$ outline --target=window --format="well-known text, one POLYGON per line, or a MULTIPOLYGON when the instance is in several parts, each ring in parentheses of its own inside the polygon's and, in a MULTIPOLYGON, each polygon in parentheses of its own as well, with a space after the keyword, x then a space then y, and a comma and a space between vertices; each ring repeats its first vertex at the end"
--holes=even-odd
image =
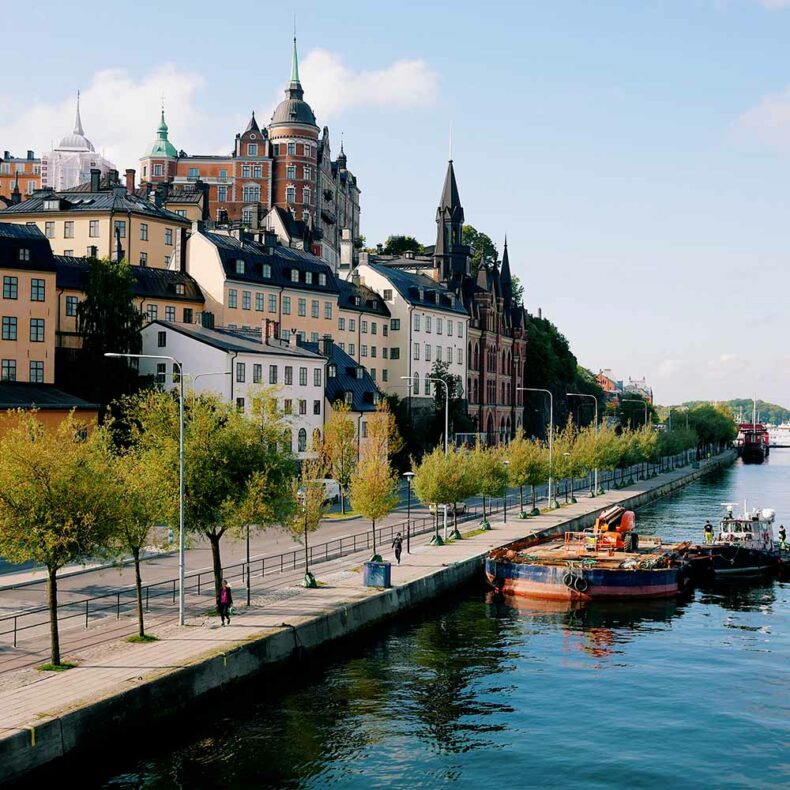
POLYGON ((322 373, 321 368, 315 368, 314 371, 314 386, 320 387, 322 384, 322 373))
POLYGON ((370 355, 372 358, 376 358, 377 354, 377 347, 375 346, 371 346, 370 349, 370 355))
POLYGON ((338 327, 340 331, 345 331, 345 318, 343 317, 339 317, 338 322, 338 327))
POLYGON ((242 294, 242 310, 251 310, 251 292, 243 289, 242 294))
POLYGON ((420 331, 420 318, 421 318, 420 314, 415 313, 414 315, 414 319, 413 324, 414 331, 420 331))
POLYGON ((410 392, 412 392, 416 395, 419 395, 420 391, 420 380, 419 373, 415 372, 412 379, 409 383, 410 392))
POLYGON ((336 378, 337 372, 337 367, 334 363, 327 366, 327 378, 336 378))
POLYGON ((285 399, 283 403, 283 407, 285 415, 291 415, 293 408, 291 399, 285 399))
POLYGON ((316 332, 311 332, 311 342, 317 343, 319 339, 318 333, 316 332))
POLYGON ((262 277, 267 278, 271 278, 271 265, 265 262, 262 266, 262 277))
POLYGON ((64 221, 64 238, 74 238, 74 221, 64 221))
POLYGON ((344 394, 344 400, 346 404, 350 407, 353 406, 353 392, 347 390, 344 394))
POLYGON ((353 332, 356 331, 356 320, 352 318, 350 319, 349 320, 349 331, 353 332))
POLYGON ((400 319, 391 319, 390 326, 391 330, 396 331, 400 330, 400 319))
POLYGON ((222 203, 227 201, 228 191, 227 186, 218 186, 218 191, 217 196, 218 202, 222 203))
MULTIPOLYGON (((312 176, 311 167, 306 165, 305 165, 303 169, 303 178, 308 181, 311 180, 312 176)), ((306 150, 306 155, 308 155, 307 152, 306 150)))
POLYGON ((383 299, 386 301, 392 301, 393 297, 393 293, 392 289, 384 289, 383 292, 383 299))
POLYGON ((368 322, 365 320, 361 320, 361 332, 363 333, 367 333, 368 331, 368 322))
POLYGON ((72 317, 77 315, 77 308, 79 301, 78 297, 74 296, 67 296, 65 300, 65 308, 66 316, 70 316, 72 317))
POLYGON ((16 360, 3 359, 0 368, 0 380, 13 382, 16 381, 16 360))
POLYGON ((260 199, 260 186, 253 184, 243 185, 243 202, 247 203, 252 202, 258 202, 260 199))
POLYGON ((463 338, 463 323, 459 321, 458 323, 457 321, 457 330, 458 330, 457 334, 459 338, 463 338))
POLYGON ((262 169, 261 165, 254 165, 253 168, 253 178, 257 178, 258 179, 262 178, 262 169))
POLYGON ((299 414, 302 415, 306 415, 307 413, 307 401, 304 399, 300 399, 299 402, 299 414))
POLYGON ((319 285, 324 286, 328 285, 327 284, 327 280, 326 275, 325 273, 319 273, 318 278, 319 285))
POLYGON ((236 289, 228 289, 228 308, 236 308, 238 304, 238 293, 236 289))
POLYGON ((94 238, 99 236, 99 220, 89 220, 89 236, 94 238))
POLYGON ((431 383, 427 376, 424 382, 424 394, 428 397, 431 393, 431 383))
POLYGON ((154 164, 153 171, 154 169, 154 175, 157 176, 162 176, 163 174, 163 166, 160 164, 154 164))
POLYGON ((41 302, 45 301, 45 280, 36 278, 31 279, 31 301, 36 301, 41 302))
POLYGON ((313 414, 316 415, 320 415, 321 413, 321 400, 316 398, 313 402, 313 414))
POLYGON ((382 351, 382 355, 384 359, 387 359, 388 357, 388 353, 389 349, 387 347, 383 347, 382 351))
POLYGON ((199 176, 199 169, 195 167, 190 167, 188 170, 188 178, 191 179, 197 179, 199 176))
POLYGON ((249 143, 247 147, 247 152, 248 156, 258 156, 258 147, 257 143, 249 143))
POLYGON ((302 191, 302 203, 308 205, 309 205, 311 201, 311 191, 309 187, 304 187, 302 191))
POLYGON ((302 428, 298 430, 298 452, 305 452, 306 450, 307 434, 306 429, 302 428))
POLYGON ((55 225, 54 221, 45 221, 45 236, 50 239, 55 237, 55 225))
POLYGON ((361 348, 361 357, 367 357, 368 355, 368 346, 362 343, 361 348))
POLYGON ((120 236, 122 238, 126 238, 126 220, 114 220, 114 237, 120 236))
POLYGON ((299 386, 307 386, 307 367, 299 367, 299 386))
POLYGON ((296 165, 291 164, 286 167, 286 178, 290 180, 296 180, 296 165))
POLYGON ((276 295, 268 295, 268 311, 271 313, 276 313, 277 308, 276 303, 276 295))
POLYGON ((349 355, 354 356, 356 352, 356 348, 354 343, 349 343, 349 355))
POLYGON ((308 284, 312 284, 313 282, 313 272, 307 271, 305 273, 305 283, 308 284))
POLYGON ((193 320, 193 308, 183 308, 183 322, 192 324, 193 320))
POLYGON ((382 373, 382 378, 383 382, 388 382, 388 370, 383 368, 382 373))
POLYGON ((300 281, 299 272, 297 269, 292 269, 290 273, 290 278, 292 283, 293 282, 297 283, 300 281))
POLYGON ((370 372, 371 377, 374 382, 377 381, 377 372, 375 368, 371 368, 369 372, 370 372))
POLYGON ((376 322, 371 322, 371 334, 376 335, 377 333, 377 326, 378 326, 376 322))
POLYGON ((236 400, 236 407, 238 411, 243 412, 245 409, 245 399, 242 397, 237 397, 236 400))
POLYGON ((158 339, 157 345, 160 349, 166 347, 166 331, 158 331, 157 336, 157 341, 158 339))
POLYGON ((387 323, 383 323, 382 326, 382 332, 383 336, 387 337, 389 333, 389 328, 387 323))
POLYGON ((235 274, 245 274, 245 263, 243 259, 236 259, 235 264, 235 274))
POLYGON ((301 317, 306 317, 306 298, 298 298, 298 315, 301 317))
POLYGON ((246 379, 246 363, 240 362, 236 362, 236 383, 244 383, 246 379))
POLYGON ((290 204, 294 204, 295 202, 296 192, 295 187, 289 185, 286 189, 286 202, 290 204))
POLYGON ((255 310, 261 313, 264 309, 264 294, 256 292, 255 297, 255 310))
POLYGON ((147 315, 149 321, 153 321, 157 320, 158 314, 158 306, 155 304, 149 304, 146 309, 147 315))
POLYGON ((257 363, 253 365, 253 383, 258 384, 262 383, 262 364, 257 364, 257 363))
POLYGON ((182 217, 186 217, 186 210, 182 209, 177 209, 175 213, 179 216, 182 217))
POLYGON ((284 373, 284 381, 285 385, 293 385, 293 366, 285 366, 284 373))
POLYGON ((443 334, 443 321, 441 318, 437 318, 436 321, 436 333, 440 335, 443 334))
POLYGON ((173 230, 170 228, 165 228, 165 245, 173 245, 173 230))
POLYGON ((443 357, 442 351, 442 347, 438 345, 436 347, 436 359, 438 362, 442 362, 442 355, 443 357))
POLYGON ((6 275, 3 279, 3 299, 16 299, 19 292, 19 278, 6 275))
POLYGON ((293 142, 288 142, 287 145, 287 154, 290 156, 295 156, 296 154, 296 144, 293 142))
POLYGON ((333 315, 332 303, 328 302, 324 302, 324 318, 331 320, 333 315))
POLYGON ((320 306, 318 300, 311 300, 311 318, 319 318, 320 306))
POLYGON ((278 370, 277 365, 269 365, 269 384, 272 385, 277 384, 278 376, 278 370))
POLYGON ((148 234, 148 223, 140 223, 140 240, 147 241, 149 237, 148 234))
POLYGON ((287 296, 282 296, 282 310, 283 314, 287 315, 291 315, 291 297, 287 296))
POLYGON ((242 223, 248 226, 252 224, 253 213, 252 209, 246 208, 242 210, 242 223))
POLYGON ((416 342, 413 345, 413 359, 415 360, 419 360, 420 358, 420 344, 416 342))
POLYGON ((448 319, 447 322, 447 335, 452 337, 453 333, 453 324, 452 320, 448 319))
POLYGON ((29 366, 29 379, 31 383, 44 383, 44 361, 30 361, 29 366))
POLYGON ((425 323, 425 329, 426 333, 431 333, 432 331, 432 317, 430 316, 426 316, 425 323))
POLYGON ((347 350, 346 349, 346 344, 342 341, 337 343, 338 347, 343 351, 347 350))
POLYGON ((2 340, 17 340, 17 317, 2 316, 2 340))
POLYGON ((425 346, 425 361, 431 361, 431 357, 432 347, 430 344, 426 343, 425 346))
POLYGON ((140 252, 139 257, 139 264, 142 268, 143 267, 147 266, 148 259, 148 255, 147 252, 140 252))
POLYGON ((175 307, 171 306, 165 306, 165 320, 172 322, 176 321, 176 311, 175 307))
POLYGON ((44 342, 45 320, 43 319, 30 319, 30 342, 44 342))
POLYGON ((249 165, 243 165, 242 168, 242 177, 245 178, 249 178, 251 173, 251 170, 249 165))
POLYGON ((461 348, 457 348, 457 362, 458 364, 462 364, 462 350, 461 348))

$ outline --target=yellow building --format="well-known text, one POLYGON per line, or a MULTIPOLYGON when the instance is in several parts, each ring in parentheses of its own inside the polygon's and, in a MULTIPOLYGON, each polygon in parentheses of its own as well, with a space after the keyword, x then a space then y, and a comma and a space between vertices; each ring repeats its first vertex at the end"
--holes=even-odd
POLYGON ((36 410, 38 420, 47 427, 54 428, 73 411, 77 421, 91 431, 98 423, 99 406, 64 392, 49 384, 37 384, 0 382, 0 435, 17 424, 16 410, 36 410))
POLYGON ((9 382, 53 383, 55 375, 55 338, 57 319, 56 265, 48 242, 38 228, 0 222, 0 279, 2 286, 0 297, 0 381, 9 382))
POLYGON ((133 183, 121 184, 116 171, 111 171, 106 180, 100 180, 100 170, 92 170, 90 183, 59 193, 49 190, 38 190, 29 199, 0 211, 0 221, 17 224, 35 225, 49 241, 54 254, 68 256, 91 255, 116 259, 125 258, 134 265, 167 268, 180 247, 191 220, 157 204, 156 192, 152 201, 135 194, 133 183))

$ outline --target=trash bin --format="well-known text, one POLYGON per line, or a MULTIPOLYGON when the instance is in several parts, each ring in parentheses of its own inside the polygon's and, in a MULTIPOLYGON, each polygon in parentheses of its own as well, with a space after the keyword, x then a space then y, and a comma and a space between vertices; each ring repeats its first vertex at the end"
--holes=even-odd
POLYGON ((364 562, 364 586, 369 587, 376 587, 387 588, 391 587, 391 563, 387 562, 364 562))

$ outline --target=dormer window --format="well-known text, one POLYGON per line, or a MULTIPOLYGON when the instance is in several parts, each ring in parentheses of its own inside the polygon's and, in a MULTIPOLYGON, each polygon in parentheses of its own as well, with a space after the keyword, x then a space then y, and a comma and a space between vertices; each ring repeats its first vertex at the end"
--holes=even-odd
POLYGON ((346 404, 350 407, 353 405, 353 392, 347 390, 344 394, 344 399, 346 404))
POLYGON ((327 366, 327 378, 336 378, 337 374, 337 367, 334 363, 327 366))
POLYGON ((305 272, 305 283, 308 284, 312 284, 313 280, 313 273, 309 271, 305 272))
POLYGON ((378 391, 377 391, 373 393, 373 403, 377 405, 379 403, 380 399, 380 395, 378 391))
POLYGON ((355 370, 355 375, 356 379, 360 380, 363 378, 364 372, 363 368, 358 366, 355 370))
POLYGON ((291 272, 291 281, 297 283, 299 282, 299 271, 296 269, 292 269, 291 272))
POLYGON ((245 263, 243 259, 237 259, 235 262, 235 270, 236 274, 244 274, 245 270, 245 263))
POLYGON ((176 283, 175 288, 175 290, 176 294, 181 296, 185 295, 185 287, 183 283, 176 283))
POLYGON ((326 274, 322 273, 319 273, 318 277, 319 285, 324 286, 326 286, 327 282, 326 274))
POLYGON ((31 257, 30 256, 30 248, 20 248, 18 251, 18 261, 30 261, 31 257))
POLYGON ((425 288, 419 287, 418 291, 419 293, 419 297, 420 301, 424 301, 425 296, 424 289, 425 288))
POLYGON ((60 208, 60 200, 56 198, 52 199, 48 199, 44 201, 44 209, 47 211, 58 211, 60 208))
POLYGON ((271 278, 271 265, 266 263, 265 262, 262 266, 262 276, 265 278, 271 278))

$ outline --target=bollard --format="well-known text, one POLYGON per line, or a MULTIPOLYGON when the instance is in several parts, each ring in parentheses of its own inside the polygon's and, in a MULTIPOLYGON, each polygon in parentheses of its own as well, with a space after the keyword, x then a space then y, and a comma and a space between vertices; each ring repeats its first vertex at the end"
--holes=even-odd
POLYGON ((86 630, 88 628, 89 608, 89 601, 90 600, 86 599, 85 604, 85 626, 86 630))

